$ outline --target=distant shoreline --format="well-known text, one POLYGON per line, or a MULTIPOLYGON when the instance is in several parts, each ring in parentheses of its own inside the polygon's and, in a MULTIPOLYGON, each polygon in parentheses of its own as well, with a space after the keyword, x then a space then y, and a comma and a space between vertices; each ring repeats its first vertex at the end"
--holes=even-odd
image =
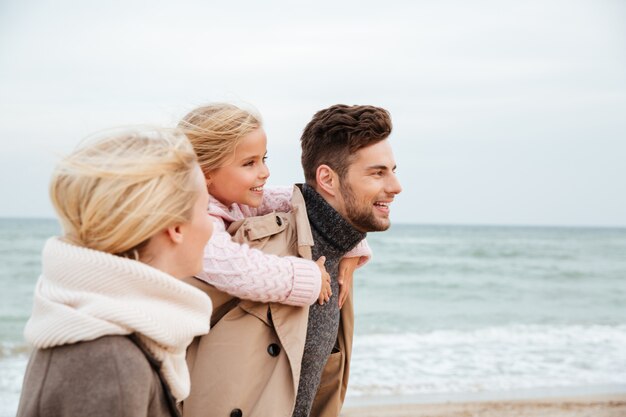
MULTIPOLYGON (((391 228, 397 228, 403 226, 434 228, 440 227, 445 228, 449 227, 454 228, 492 228, 515 229, 550 229, 557 230, 561 229, 576 230, 622 230, 626 231, 626 225, 579 225, 557 224, 508 224, 486 223, 417 223, 393 222, 391 228)), ((8 221, 12 220, 21 221, 27 220, 40 221, 58 221, 55 217, 34 217, 27 216, 23 217, 15 216, 0 216, 0 221, 8 221)))

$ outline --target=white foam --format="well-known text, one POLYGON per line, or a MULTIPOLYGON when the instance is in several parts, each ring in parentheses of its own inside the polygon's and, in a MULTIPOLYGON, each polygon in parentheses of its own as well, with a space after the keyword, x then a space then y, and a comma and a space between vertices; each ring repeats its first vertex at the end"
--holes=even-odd
POLYGON ((7 357, 0 359, 0 417, 16 416, 17 408, 23 379, 28 359, 28 355, 24 354, 20 354, 12 357, 7 357))
POLYGON ((626 384, 626 325, 614 326, 572 326, 513 325, 466 331, 440 330, 427 333, 356 335, 355 339, 348 396, 469 392, 502 391, 525 389, 626 384))
MULTIPOLYGON (((528 390, 541 390, 573 387, 626 386, 626 325, 612 326, 595 325, 586 326, 512 325, 471 330, 441 330, 424 333, 355 335, 348 396, 355 400, 359 397, 422 394, 436 395, 458 393, 483 393, 528 390)), ((28 355, 24 352, 0 359, 0 416, 15 415, 28 355)))

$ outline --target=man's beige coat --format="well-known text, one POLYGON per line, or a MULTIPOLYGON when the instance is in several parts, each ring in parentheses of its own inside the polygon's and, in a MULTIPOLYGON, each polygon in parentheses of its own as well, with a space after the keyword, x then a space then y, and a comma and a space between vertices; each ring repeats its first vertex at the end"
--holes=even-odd
MULTIPOLYGON (((264 303, 236 299, 195 278, 191 278, 186 281, 204 291, 211 297, 214 308, 211 331, 207 335, 196 338, 189 348, 187 358, 191 376, 191 393, 183 405, 183 417, 287 417, 291 416, 295 402, 308 320, 308 307, 296 307, 273 303, 264 303)), ((235 240, 270 253, 282 256, 295 255, 310 259, 313 242, 303 198, 298 188, 294 187, 291 213, 272 213, 264 216, 249 218, 231 225, 229 229, 235 240)), ((345 396, 348 379, 353 330, 352 293, 341 310, 341 319, 338 336, 340 351, 332 354, 324 370, 320 387, 312 408, 311 417, 338 417, 345 396)))

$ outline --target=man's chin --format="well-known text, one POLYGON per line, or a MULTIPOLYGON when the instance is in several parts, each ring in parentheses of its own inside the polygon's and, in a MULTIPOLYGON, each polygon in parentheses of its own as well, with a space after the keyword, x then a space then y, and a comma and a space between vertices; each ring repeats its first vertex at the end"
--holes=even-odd
POLYGON ((391 224, 388 212, 387 214, 381 215, 374 215, 372 221, 373 230, 370 231, 383 231, 388 230, 391 224))
POLYGON ((358 230, 364 233, 371 232, 376 232, 388 230, 390 226, 390 222, 389 218, 378 218, 373 216, 366 219, 353 219, 351 222, 354 227, 358 230))
POLYGON ((391 224, 389 220, 388 219, 384 222, 378 222, 378 228, 377 228, 374 230, 372 230, 373 232, 378 231, 384 231, 388 230, 391 224))

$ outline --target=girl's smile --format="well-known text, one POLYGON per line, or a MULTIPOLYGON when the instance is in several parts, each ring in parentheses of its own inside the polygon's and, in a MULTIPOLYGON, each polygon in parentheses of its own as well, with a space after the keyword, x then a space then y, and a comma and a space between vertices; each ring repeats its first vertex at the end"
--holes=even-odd
POLYGON ((209 193, 227 207, 234 203, 247 205, 251 207, 257 207, 263 202, 263 188, 269 175, 269 171, 265 163, 267 142, 266 134, 261 127, 244 136, 236 146, 234 156, 225 165, 210 172, 206 177, 209 193))

